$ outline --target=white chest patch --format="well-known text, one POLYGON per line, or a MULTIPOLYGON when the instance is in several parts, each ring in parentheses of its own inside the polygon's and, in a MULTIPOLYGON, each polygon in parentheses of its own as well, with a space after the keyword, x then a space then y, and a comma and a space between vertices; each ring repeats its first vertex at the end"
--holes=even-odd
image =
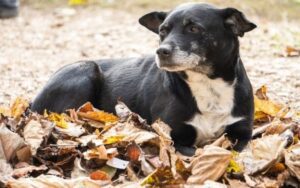
POLYGON ((233 84, 229 84, 220 78, 216 79, 210 79, 204 74, 186 71, 188 78, 187 82, 189 86, 196 101, 198 108, 202 114, 196 113, 187 123, 195 127, 197 131, 196 145, 202 145, 221 135, 224 131, 227 125, 234 123, 243 119, 243 117, 233 117, 231 114, 234 104, 234 91, 235 81, 233 84))

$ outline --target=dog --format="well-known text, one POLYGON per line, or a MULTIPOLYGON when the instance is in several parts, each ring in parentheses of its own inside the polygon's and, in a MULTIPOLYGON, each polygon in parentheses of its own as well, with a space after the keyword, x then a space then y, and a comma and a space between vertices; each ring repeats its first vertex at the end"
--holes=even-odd
POLYGON ((62 68, 52 76, 46 85, 33 101, 31 110, 42 114, 45 109, 55 112, 61 112, 71 108, 77 108, 89 100, 96 107, 105 111, 115 113, 114 107, 119 99, 123 101, 133 111, 139 114, 150 124, 159 118, 171 127, 171 135, 176 149, 188 154, 192 154, 194 150, 185 149, 203 145, 225 133, 234 144, 234 149, 240 151, 246 146, 252 135, 252 130, 254 107, 252 87, 247 75, 239 54, 239 42, 238 37, 242 37, 245 33, 257 27, 245 17, 243 13, 234 8, 217 8, 208 4, 198 4, 190 3, 180 5, 169 12, 151 12, 141 17, 138 22, 151 31, 159 35, 160 43, 155 55, 151 55, 139 58, 115 59, 108 59, 96 61, 83 61, 68 65, 62 68))

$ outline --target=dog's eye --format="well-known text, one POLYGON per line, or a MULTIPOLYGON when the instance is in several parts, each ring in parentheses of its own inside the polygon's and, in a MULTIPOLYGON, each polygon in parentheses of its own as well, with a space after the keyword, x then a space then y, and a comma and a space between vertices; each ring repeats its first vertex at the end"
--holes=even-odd
POLYGON ((189 25, 188 31, 192 33, 199 33, 200 32, 200 28, 199 27, 195 25, 191 25, 190 27, 189 25))

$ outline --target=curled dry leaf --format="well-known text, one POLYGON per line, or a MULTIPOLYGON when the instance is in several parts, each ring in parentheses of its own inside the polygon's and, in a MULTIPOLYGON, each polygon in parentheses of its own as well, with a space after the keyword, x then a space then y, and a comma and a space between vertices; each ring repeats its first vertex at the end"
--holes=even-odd
POLYGON ((292 146, 286 150, 285 149, 284 155, 285 159, 285 163, 287 166, 291 174, 297 177, 297 178, 300 182, 300 145, 299 143, 297 144, 292 146))
POLYGON ((268 100, 269 99, 267 95, 267 89, 266 85, 261 86, 258 90, 257 88, 257 91, 255 92, 255 96, 256 95, 258 99, 264 100, 268 100))
POLYGON ((101 111, 93 107, 91 103, 89 102, 87 102, 78 109, 77 114, 81 117, 83 118, 92 120, 97 121, 104 123, 113 123, 117 121, 118 121, 118 117, 115 116, 115 115, 101 111))
POLYGON ((151 126, 152 126, 152 127, 158 135, 166 139, 172 140, 170 139, 172 139, 170 135, 171 130, 170 126, 159 120, 159 121, 154 122, 151 126))
POLYGON ((25 146, 25 143, 23 139, 17 134, 11 131, 2 123, 0 123, 0 159, 5 159, 8 161, 10 161, 19 149, 20 149, 25 146))
POLYGON ((242 152, 238 155, 237 162, 244 167, 244 170, 246 174, 254 174, 259 172, 263 172, 267 170, 277 162, 280 158, 287 143, 287 140, 278 135, 269 135, 251 141, 247 148, 242 152))
POLYGON ((35 120, 30 120, 24 128, 24 138, 27 144, 28 143, 31 147, 31 151, 32 155, 35 155, 37 150, 40 146, 43 141, 44 137, 45 137, 49 136, 52 131, 54 127, 54 126, 52 123, 39 121, 35 120))
POLYGON ((209 145, 205 147, 200 155, 194 158, 191 164, 191 171, 192 175, 188 178, 187 182, 193 184, 202 184, 207 180, 217 180, 224 174, 229 163, 232 158, 232 153, 229 151, 219 147, 209 145))

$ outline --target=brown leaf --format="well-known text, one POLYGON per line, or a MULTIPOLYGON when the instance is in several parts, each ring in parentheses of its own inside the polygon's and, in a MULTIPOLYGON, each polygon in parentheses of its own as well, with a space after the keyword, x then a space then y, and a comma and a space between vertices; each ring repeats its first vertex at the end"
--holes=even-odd
POLYGON ((225 172, 231 158, 232 158, 232 154, 231 152, 219 147, 213 146, 207 145, 209 146, 204 147, 203 151, 199 156, 195 157, 191 164, 191 169, 192 175, 188 178, 187 182, 189 183, 196 184, 202 184, 207 180, 218 180, 225 172))
POLYGON ((23 139, 17 134, 9 130, 4 124, 0 123, 0 159, 5 159, 8 161, 10 161, 14 156, 18 150, 25 146, 25 143, 23 139))
POLYGON ((126 154, 129 158, 130 161, 136 162, 140 160, 140 155, 141 157, 142 152, 141 148, 134 142, 132 143, 131 143, 127 146, 126 150, 126 154))
POLYGON ((263 100, 268 100, 267 93, 267 87, 264 85, 262 86, 258 89, 257 90, 255 94, 256 95, 258 99, 263 100))
POLYGON ((287 143, 287 139, 283 138, 278 135, 270 135, 250 141, 249 146, 242 151, 237 158, 237 162, 243 166, 246 174, 254 174, 259 172, 263 172, 267 170, 278 161, 280 156, 282 155, 284 148, 287 143))
POLYGON ((296 49, 296 48, 291 46, 287 46, 285 50, 287 56, 289 57, 293 57, 300 56, 300 49, 296 49))
POLYGON ((90 178, 93 180, 110 180, 110 179, 109 175, 105 172, 100 170, 96 170, 98 171, 95 171, 90 174, 90 178))
POLYGON ((297 177, 298 181, 300 181, 300 145, 299 143, 297 144, 292 146, 286 150, 284 152, 285 163, 287 166, 290 172, 293 176, 297 177))
POLYGON ((25 141, 30 145, 32 155, 36 155, 36 151, 40 146, 43 141, 44 137, 48 137, 53 129, 54 127, 52 123, 50 123, 46 122, 42 123, 36 120, 30 120, 24 128, 24 132, 23 133, 25 141))

